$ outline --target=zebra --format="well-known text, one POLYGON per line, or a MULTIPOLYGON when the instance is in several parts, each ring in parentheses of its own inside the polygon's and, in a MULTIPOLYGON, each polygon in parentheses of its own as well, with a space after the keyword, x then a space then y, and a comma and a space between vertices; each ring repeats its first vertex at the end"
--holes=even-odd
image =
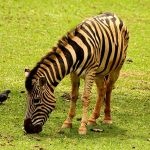
POLYGON ((41 59, 31 71, 27 70, 26 73, 25 87, 27 91, 27 108, 26 115, 24 121, 24 128, 27 133, 37 133, 41 132, 44 124, 47 120, 50 113, 54 110, 56 103, 54 92, 55 88, 66 75, 70 74, 72 87, 71 92, 70 108, 67 117, 62 126, 62 128, 72 128, 72 120, 75 115, 76 111, 76 102, 78 97, 79 89, 80 78, 84 78, 84 88, 82 96, 82 104, 83 106, 82 117, 78 133, 83 135, 87 133, 87 124, 94 125, 96 121, 100 114, 100 109, 104 98, 106 102, 105 115, 104 122, 111 122, 110 111, 110 102, 111 94, 114 84, 118 78, 121 69, 126 57, 129 38, 129 32, 126 26, 122 20, 113 13, 107 12, 96 16, 86 19, 76 26, 74 29, 70 31, 58 41, 57 45, 53 47, 51 51, 43 57, 41 59), (90 101, 90 95, 92 86, 95 81, 98 95, 95 107, 89 119, 88 118, 88 109, 90 101))

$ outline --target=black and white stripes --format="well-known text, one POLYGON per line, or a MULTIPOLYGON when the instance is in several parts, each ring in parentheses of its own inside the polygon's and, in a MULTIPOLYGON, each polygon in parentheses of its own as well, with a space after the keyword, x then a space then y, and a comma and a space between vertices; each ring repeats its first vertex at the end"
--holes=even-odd
POLYGON ((109 74, 110 74, 122 66, 124 61, 126 57, 126 49, 128 45, 129 34, 127 28, 123 22, 115 14, 109 13, 104 13, 99 15, 85 20, 79 24, 76 28, 71 31, 65 36, 60 40, 58 42, 57 46, 52 49, 46 56, 41 59, 28 75, 26 79, 25 85, 28 92, 28 108, 27 112, 26 119, 31 119, 29 126, 25 124, 26 128, 32 126, 32 128, 37 124, 43 125, 47 118, 49 113, 54 109, 55 105, 54 89, 63 78, 68 74, 72 73, 76 74, 76 76, 84 78, 86 83, 85 90, 82 97, 88 97, 89 95, 85 93, 89 93, 95 76, 98 75, 104 77, 109 74), (35 98, 37 97, 40 99, 37 106, 35 98), (36 121, 41 117, 40 121, 36 121), (36 119, 34 118, 36 115, 36 119))

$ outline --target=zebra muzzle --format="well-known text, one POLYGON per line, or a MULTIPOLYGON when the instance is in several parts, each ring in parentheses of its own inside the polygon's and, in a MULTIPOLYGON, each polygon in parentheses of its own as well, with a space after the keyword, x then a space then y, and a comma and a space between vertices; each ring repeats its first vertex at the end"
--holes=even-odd
POLYGON ((42 131, 42 126, 40 125, 33 125, 31 120, 32 119, 28 118, 24 120, 24 128, 26 132, 31 134, 32 133, 38 133, 42 131))

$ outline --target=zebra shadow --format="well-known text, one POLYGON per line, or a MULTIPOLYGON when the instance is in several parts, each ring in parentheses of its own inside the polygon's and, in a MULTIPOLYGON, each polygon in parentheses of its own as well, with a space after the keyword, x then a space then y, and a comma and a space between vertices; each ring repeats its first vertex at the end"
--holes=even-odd
POLYGON ((49 132, 48 133, 48 129, 42 130, 44 131, 37 135, 35 135, 42 139, 43 138, 48 138, 55 139, 55 138, 63 140, 63 138, 77 139, 77 140, 81 138, 82 139, 88 139, 99 138, 110 137, 108 138, 120 137, 120 139, 124 139, 128 136, 126 134, 127 130, 118 126, 114 124, 108 125, 103 124, 99 124, 97 125, 92 127, 88 127, 88 130, 86 135, 79 135, 78 132, 78 127, 76 124, 73 128, 69 129, 63 129, 58 128, 54 130, 49 128, 49 132))

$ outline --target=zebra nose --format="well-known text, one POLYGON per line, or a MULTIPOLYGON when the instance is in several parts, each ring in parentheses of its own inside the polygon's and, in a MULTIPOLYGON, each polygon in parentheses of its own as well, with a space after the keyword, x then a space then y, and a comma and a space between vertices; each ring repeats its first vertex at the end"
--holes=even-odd
POLYGON ((32 123, 31 119, 29 118, 28 118, 24 120, 24 128, 27 133, 38 133, 42 131, 42 126, 40 125, 35 125, 35 127, 32 123))

